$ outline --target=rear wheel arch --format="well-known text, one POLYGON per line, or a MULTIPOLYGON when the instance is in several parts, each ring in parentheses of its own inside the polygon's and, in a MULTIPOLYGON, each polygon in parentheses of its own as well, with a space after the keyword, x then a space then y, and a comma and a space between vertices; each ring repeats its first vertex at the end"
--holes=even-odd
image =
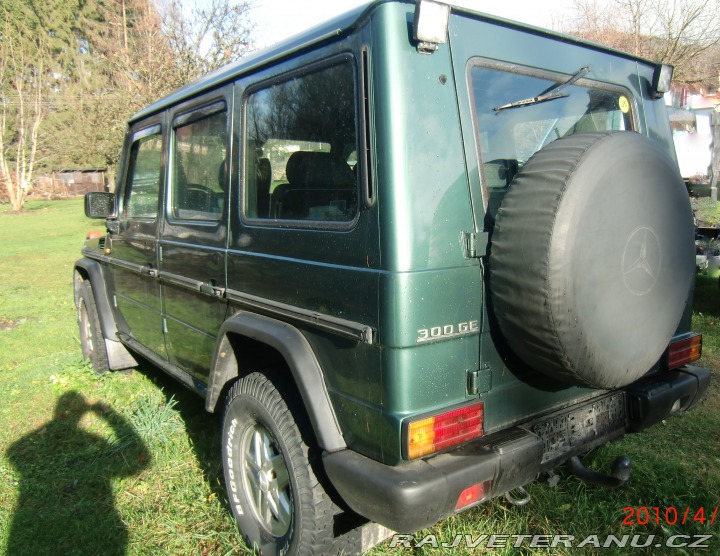
POLYGON ((287 369, 288 380, 293 382, 307 413, 319 446, 326 451, 336 451, 347 447, 344 440, 325 386, 322 370, 308 341, 298 329, 278 320, 251 313, 241 313, 227 320, 221 328, 209 379, 205 408, 212 413, 221 407, 224 396, 235 380, 252 372, 281 368, 287 369))

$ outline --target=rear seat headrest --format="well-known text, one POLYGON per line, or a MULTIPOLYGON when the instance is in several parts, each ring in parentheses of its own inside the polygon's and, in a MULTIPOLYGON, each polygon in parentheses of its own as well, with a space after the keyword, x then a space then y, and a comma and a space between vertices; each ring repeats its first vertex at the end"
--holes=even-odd
POLYGON ((342 188, 355 186, 355 175, 345 161, 331 153, 299 151, 292 154, 288 160, 286 167, 286 175, 291 186, 309 188, 342 188))

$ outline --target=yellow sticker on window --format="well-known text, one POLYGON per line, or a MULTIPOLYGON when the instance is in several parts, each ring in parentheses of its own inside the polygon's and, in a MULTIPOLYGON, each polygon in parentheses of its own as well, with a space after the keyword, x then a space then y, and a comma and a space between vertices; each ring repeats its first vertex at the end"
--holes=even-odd
POLYGON ((628 99, 624 96, 620 96, 618 100, 620 110, 625 114, 629 113, 630 108, 630 104, 628 99))

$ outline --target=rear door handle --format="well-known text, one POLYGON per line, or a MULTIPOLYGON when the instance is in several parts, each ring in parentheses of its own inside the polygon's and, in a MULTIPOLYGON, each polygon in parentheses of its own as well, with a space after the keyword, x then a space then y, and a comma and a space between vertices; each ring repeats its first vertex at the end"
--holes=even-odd
POLYGON ((224 295, 226 289, 218 287, 210 283, 204 283, 199 285, 199 292, 215 297, 222 298, 224 295))
POLYGON ((146 275, 152 278, 157 278, 158 276, 158 270, 150 266, 145 266, 140 268, 141 273, 146 275))

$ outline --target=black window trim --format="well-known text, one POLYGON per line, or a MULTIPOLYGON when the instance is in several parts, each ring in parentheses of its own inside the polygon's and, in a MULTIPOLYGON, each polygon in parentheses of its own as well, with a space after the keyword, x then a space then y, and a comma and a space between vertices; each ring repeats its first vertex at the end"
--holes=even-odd
POLYGON ((212 115, 218 112, 228 111, 228 103, 224 96, 216 100, 211 100, 196 107, 189 108, 175 114, 172 121, 172 126, 173 130, 179 127, 185 126, 212 115))
POLYGON ((374 177, 374 151, 372 147, 373 141, 371 78, 370 47, 366 45, 361 48, 360 88, 360 119, 361 129, 359 133, 361 140, 361 149, 362 153, 358 150, 358 161, 360 165, 361 185, 363 192, 363 201, 366 209, 372 208, 376 200, 374 177))
POLYGON ((319 60, 315 60, 250 84, 244 88, 240 102, 241 122, 239 133, 240 148, 238 149, 240 190, 238 212, 240 220, 244 226, 277 229, 292 229, 312 231, 349 231, 357 226, 362 208, 365 204, 361 190, 367 191, 367 183, 359 183, 366 180, 367 172, 364 168, 365 162, 362 155, 363 141, 360 136, 363 132, 362 125, 362 92, 358 90, 362 82, 358 74, 358 64, 355 55, 351 52, 342 52, 319 60), (308 74, 347 62, 351 64, 353 72, 353 83, 355 102, 355 140, 358 163, 362 165, 359 179, 356 180, 356 193, 358 202, 354 217, 347 221, 302 220, 251 217, 246 215, 246 185, 247 113, 247 103, 250 96, 257 92, 308 74))
POLYGON ((146 137, 153 135, 162 133, 162 127, 160 123, 154 123, 150 125, 139 130, 133 132, 131 142, 131 144, 136 142, 146 137))

